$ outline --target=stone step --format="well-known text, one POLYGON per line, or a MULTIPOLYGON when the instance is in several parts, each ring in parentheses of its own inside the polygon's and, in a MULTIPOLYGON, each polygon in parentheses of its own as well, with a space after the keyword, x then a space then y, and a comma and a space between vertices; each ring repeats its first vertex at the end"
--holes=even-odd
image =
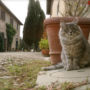
MULTIPOLYGON (((47 71, 43 71, 39 72, 36 83, 37 83, 38 86, 47 86, 53 83, 57 82, 61 83, 66 82, 75 82, 73 83, 82 82, 88 80, 89 83, 90 81, 90 67, 86 68, 78 70, 66 71, 63 69, 55 70, 47 71)), ((76 90, 80 90, 82 89, 78 89, 76 90)))

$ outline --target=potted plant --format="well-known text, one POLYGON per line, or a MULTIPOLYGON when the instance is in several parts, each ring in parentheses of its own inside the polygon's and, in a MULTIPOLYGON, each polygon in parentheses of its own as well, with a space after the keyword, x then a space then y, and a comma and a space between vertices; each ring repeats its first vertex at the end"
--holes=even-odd
POLYGON ((48 40, 46 39, 41 39, 41 41, 39 43, 39 47, 41 50, 43 55, 45 56, 49 56, 49 49, 48 40))
POLYGON ((88 10, 90 6, 87 6, 87 0, 78 0, 72 1, 74 0, 70 1, 72 0, 64 0, 65 4, 65 11, 64 11, 61 13, 58 5, 58 10, 57 8, 58 16, 60 12, 62 16, 63 17, 54 17, 47 19, 44 21, 45 29, 47 32, 48 39, 49 43, 49 48, 50 52, 49 52, 51 60, 52 65, 53 64, 56 64, 60 62, 61 60, 60 56, 61 52, 61 47, 58 35, 58 33, 60 29, 60 22, 62 21, 69 22, 73 21, 77 16, 78 18, 78 25, 80 25, 81 29, 82 29, 84 34, 86 38, 87 39, 88 39, 90 28, 90 18, 83 17, 87 14, 85 13, 88 13, 88 10))

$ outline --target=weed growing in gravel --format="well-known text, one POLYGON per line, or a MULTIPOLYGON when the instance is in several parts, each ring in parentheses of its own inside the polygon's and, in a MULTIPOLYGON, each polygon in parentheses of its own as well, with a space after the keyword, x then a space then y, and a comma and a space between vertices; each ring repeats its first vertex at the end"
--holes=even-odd
MULTIPOLYGON (((59 83, 57 82, 53 83, 47 87, 40 87, 32 90, 72 90, 77 87, 84 86, 82 85, 87 85, 88 84, 87 80, 84 81, 75 83, 71 82, 67 82, 59 83)), ((88 90, 90 90, 90 88, 85 89, 88 90)))
MULTIPOLYGON (((6 60, 9 61, 1 66, 4 68, 0 69, 0 90, 73 90, 73 88, 78 87, 84 85, 86 85, 88 82, 88 80, 85 81, 80 83, 73 83, 69 82, 59 83, 52 83, 50 86, 46 87, 42 86, 42 87, 35 88, 36 84, 36 81, 38 73, 41 69, 41 67, 50 65, 50 62, 45 61, 41 60, 31 60, 33 61, 26 60, 22 61, 24 60, 18 61, 10 60, 6 60)), ((90 88, 85 89, 88 90, 90 90, 90 88)))
POLYGON ((0 80, 0 90, 25 90, 31 88, 32 88, 36 85, 36 81, 38 73, 41 69, 42 66, 46 66, 50 65, 50 62, 45 61, 41 60, 37 60, 27 61, 27 60, 23 62, 23 61, 20 62, 16 61, 18 62, 10 60, 9 59, 9 63, 5 65, 4 66, 6 70, 6 76, 2 74, 2 76, 0 80))

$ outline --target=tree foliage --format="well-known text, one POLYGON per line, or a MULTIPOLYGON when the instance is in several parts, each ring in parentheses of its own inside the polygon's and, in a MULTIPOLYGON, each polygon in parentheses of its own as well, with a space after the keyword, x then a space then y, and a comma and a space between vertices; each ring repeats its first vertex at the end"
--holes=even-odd
POLYGON ((43 22, 45 18, 44 12, 43 11, 40 6, 40 4, 38 0, 37 1, 31 0, 29 0, 29 3, 27 16, 25 21, 23 34, 23 38, 26 44, 28 44, 30 46, 34 45, 33 44, 37 47, 39 41, 40 41, 43 31, 43 22))
POLYGON ((24 50, 29 51, 30 51, 30 47, 29 49, 28 45, 26 45, 24 41, 22 40, 24 39, 20 39, 19 50, 26 51, 24 50))
MULTIPOLYGON (((88 6, 88 1, 90 0, 64 0, 65 6, 65 11, 61 12, 60 11, 58 8, 58 12, 62 14, 62 16, 79 16, 83 17, 84 16, 89 12, 90 6, 89 4, 88 6)), ((59 1, 60 1, 61 0, 59 0, 59 1)))

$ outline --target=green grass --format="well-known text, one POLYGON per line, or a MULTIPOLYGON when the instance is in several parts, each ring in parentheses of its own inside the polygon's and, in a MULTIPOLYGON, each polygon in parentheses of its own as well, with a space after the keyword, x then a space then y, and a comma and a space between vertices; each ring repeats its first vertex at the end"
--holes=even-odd
POLYGON ((90 90, 90 88, 86 87, 88 88, 85 90, 90 90))
MULTIPOLYGON (((7 79, 4 78, 0 79, 0 90, 25 90, 30 88, 34 88, 36 84, 36 81, 38 73, 41 69, 41 67, 50 65, 50 62, 45 61, 41 60, 36 60, 28 61, 24 61, 24 63, 22 64, 14 62, 13 60, 13 63, 11 59, 11 62, 9 59, 9 64, 4 66, 5 67, 7 71, 6 70, 7 73, 6 74, 7 76, 11 76, 11 78, 5 78, 7 79)), ((5 74, 3 75, 2 73, 2 76, 5 76, 5 74)), ((44 89, 40 89, 38 90, 42 90, 44 89)))

